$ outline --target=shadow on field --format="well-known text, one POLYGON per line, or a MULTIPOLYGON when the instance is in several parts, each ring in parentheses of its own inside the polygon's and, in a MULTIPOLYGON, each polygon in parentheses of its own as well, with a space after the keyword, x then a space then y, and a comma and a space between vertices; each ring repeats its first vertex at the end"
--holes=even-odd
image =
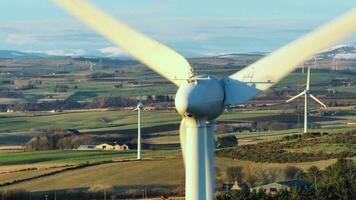
POLYGON ((0 135, 0 145, 9 144, 13 145, 14 144, 21 144, 26 142, 32 138, 32 135, 9 135, 5 134, 7 135, 0 135))
MULTIPOLYGON (((159 125, 151 127, 147 127, 141 128, 141 131, 146 134, 161 132, 171 131, 174 130, 178 130, 179 128, 179 123, 175 123, 171 124, 159 125)), ((124 135, 131 134, 137 134, 137 128, 134 128, 130 129, 117 130, 99 131, 90 131, 83 133, 86 134, 97 134, 95 135, 104 134, 126 134, 124 135)))

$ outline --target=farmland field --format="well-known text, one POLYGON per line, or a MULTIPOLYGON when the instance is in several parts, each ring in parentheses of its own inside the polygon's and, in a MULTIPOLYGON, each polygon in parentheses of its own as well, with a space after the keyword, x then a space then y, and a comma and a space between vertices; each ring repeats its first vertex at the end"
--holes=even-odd
MULTIPOLYGON (((89 60, 81 60, 65 58, 61 59, 51 59, 39 59, 15 60, 9 63, 7 60, 0 62, 2 66, 2 71, 10 71, 10 74, 0 74, 0 81, 4 81, 8 84, 0 84, 0 88, 5 89, 15 90, 19 93, 16 98, 8 99, 4 98, 3 101, 26 101, 24 102, 67 100, 83 102, 90 102, 97 97, 106 96, 129 96, 168 94, 175 94, 176 87, 168 82, 158 75, 135 61, 111 60, 106 60, 100 65, 96 65, 93 71, 89 71, 89 60), (64 86, 64 90, 55 90, 59 86, 64 86), (10 79, 14 82, 7 83, 10 79)), ((342 85, 331 85, 332 81, 339 80, 337 81, 351 80, 353 75, 345 71, 331 71, 327 70, 333 65, 330 61, 325 61, 322 65, 312 71, 311 87, 316 95, 321 94, 325 95, 325 90, 330 89, 334 89, 336 93, 340 92, 343 96, 351 96, 355 95, 354 85, 346 86, 342 85)), ((221 76, 231 74, 259 58, 261 56, 245 55, 237 55, 236 58, 194 58, 190 60, 200 73, 212 73, 221 76)), ((289 94, 297 92, 302 89, 307 75, 297 70, 272 88, 267 94, 272 94, 279 91, 288 91, 289 94)), ((343 65, 349 66, 353 64, 348 62, 343 65)), ((95 59, 90 62, 97 62, 95 59)))
MULTIPOLYGON (((184 182, 184 169, 181 157, 177 158, 140 161, 117 163, 111 163, 94 166, 76 170, 65 172, 47 177, 42 178, 5 187, 0 189, 22 188, 31 191, 43 191, 67 189, 84 189, 94 185, 103 184, 116 186, 117 188, 131 186, 151 187, 155 185, 173 185, 178 186, 184 182)), ((253 169, 256 173, 260 170, 273 168, 282 170, 287 166, 291 166, 291 165, 306 169, 314 165, 318 166, 322 169, 336 161, 334 160, 328 160, 312 162, 298 163, 287 163, 283 164, 267 163, 256 163, 248 161, 233 160, 226 158, 218 158, 217 162, 219 174, 218 179, 226 180, 226 176, 223 172, 230 166, 243 166, 246 170, 253 169)), ((283 177, 281 174, 281 180, 283 177)))
MULTIPOLYGON (((59 173, 17 183, 2 187, 0 189, 7 189, 22 188, 31 191, 41 191, 75 189, 87 189, 94 185, 111 185, 118 188, 123 187, 155 187, 159 185, 165 185, 171 187, 178 187, 183 183, 184 177, 184 170, 181 154, 179 149, 167 150, 145 150, 143 153, 145 160, 139 161, 134 160, 136 155, 136 151, 113 152, 115 151, 81 151, 65 150, 29 152, 0 153, 0 172, 6 170, 10 172, 1 174, 0 175, 4 182, 8 182, 29 177, 34 177, 49 172, 63 169, 72 166, 84 166, 81 168, 64 171, 59 173), (29 167, 37 169, 34 170, 21 170, 29 167), (92 164, 85 167, 83 164, 92 164), (100 180, 96 177, 100 175, 100 180)), ((235 166, 242 166, 246 173, 258 173, 264 170, 279 170, 278 180, 282 180, 285 178, 282 172, 287 166, 295 166, 305 170, 314 165, 322 169, 336 161, 334 159, 330 159, 314 161, 291 163, 292 162, 282 163, 254 162, 246 160, 233 159, 225 157, 217 156, 217 180, 221 182, 228 181, 225 172, 228 167, 235 166)), ((340 144, 331 144, 327 143, 330 139, 335 138, 351 129, 344 129, 322 130, 329 133, 314 139, 320 142, 312 148, 300 146, 307 141, 311 142, 310 138, 301 140, 298 149, 291 147, 287 150, 290 152, 314 152, 335 153, 355 148, 340 144)), ((269 137, 280 139, 283 136, 291 135, 294 132, 282 131, 261 133, 266 140, 261 139, 261 141, 270 141, 269 137)), ((240 139, 254 137, 256 133, 241 133, 240 139)), ((356 160, 356 156, 350 159, 356 160)))
MULTIPOLYGON (((0 150, 0 191, 10 189, 23 189, 33 192, 51 192, 61 190, 80 190, 87 191, 93 188, 106 186, 117 191, 136 189, 141 193, 142 188, 152 188, 157 190, 169 186, 173 191, 181 190, 184 184, 184 167, 179 146, 178 128, 181 118, 175 110, 172 99, 152 100, 154 95, 175 95, 176 87, 158 75, 135 61, 104 59, 101 65, 94 59, 51 58, 46 59, 12 60, 0 60, 1 70, 0 77, 1 103, 0 124, 0 145, 4 147, 21 146, 16 150, 0 150), (135 147, 127 151, 80 151, 70 148, 51 150, 25 152, 21 149, 26 142, 37 136, 45 137, 52 134, 58 129, 72 137, 94 137, 93 143, 110 142, 120 142, 135 146, 137 130, 137 113, 132 111, 137 100, 142 97, 147 109, 142 112, 142 133, 144 146, 143 155, 144 160, 137 161, 135 147), (117 96, 130 103, 124 105, 106 104, 109 100, 118 101, 117 96), (93 70, 89 69, 89 61, 95 63, 93 70), (57 101, 59 107, 48 106, 57 101), (63 104, 69 105, 68 110, 63 104)), ((310 101, 309 112, 310 132, 320 133, 324 136, 314 139, 313 145, 305 145, 313 139, 295 139, 288 141, 281 141, 287 136, 292 137, 303 132, 303 99, 286 105, 285 100, 298 93, 305 88, 306 75, 298 69, 272 88, 246 104, 227 107, 224 113, 216 121, 216 137, 235 136, 238 140, 239 146, 221 148, 226 150, 255 147, 259 144, 280 144, 286 153, 294 153, 339 155, 343 153, 350 155, 355 153, 355 146, 349 142, 330 142, 335 136, 355 129, 355 93, 354 71, 341 70, 337 71, 330 70, 331 61, 327 61, 312 70, 311 89, 314 94, 329 106, 330 110, 321 109, 315 102, 310 101), (266 126, 274 123, 275 126, 266 126)), ((230 167, 242 166, 244 173, 259 176, 259 173, 270 170, 278 171, 277 180, 285 180, 284 170, 289 166, 294 166, 305 170, 314 165, 322 169, 335 162, 334 155, 325 159, 315 159, 311 161, 263 162, 218 155, 220 148, 217 152, 217 181, 219 185, 228 181, 226 170, 230 167)), ((262 56, 258 55, 238 55, 234 57, 193 58, 189 60, 200 73, 215 73, 220 77, 231 74, 262 56)), ((342 61, 342 66, 353 66, 351 61, 342 61)), ((264 149, 261 153, 269 153, 264 149)), ((350 159, 356 160, 353 155, 350 159)))
MULTIPOLYGON (((137 120, 137 112, 121 110, 96 110, 92 111, 88 110, 82 112, 76 111, 68 111, 56 113, 40 112, 34 112, 28 113, 24 112, 4 113, 0 113, 0 144, 20 144, 25 142, 34 136, 41 135, 42 131, 49 128, 72 129, 79 130, 82 134, 99 135, 103 136, 105 134, 115 136, 131 137, 136 134, 137 120)), ((259 110, 237 109, 226 111, 216 122, 225 124, 234 123, 240 121, 262 121, 277 120, 288 123, 297 124, 298 115, 293 114, 285 115, 294 111, 287 109, 283 110, 277 109, 259 110)), ((150 137, 159 132, 172 131, 176 131, 180 121, 180 117, 175 110, 147 110, 142 113, 142 125, 144 137, 150 137)), ((346 127, 346 122, 351 120, 344 115, 343 118, 311 117, 310 121, 320 123, 328 120, 331 125, 333 121, 337 122, 345 125, 340 127, 346 127)), ((286 132, 298 132, 298 129, 292 129, 286 132)), ((278 133, 267 133, 267 136, 272 136, 278 133)), ((264 137, 265 133, 261 131, 260 137, 264 137)), ((248 135, 248 133, 242 133, 241 136, 248 135)), ((177 132, 172 132, 173 134, 177 134, 177 132)))

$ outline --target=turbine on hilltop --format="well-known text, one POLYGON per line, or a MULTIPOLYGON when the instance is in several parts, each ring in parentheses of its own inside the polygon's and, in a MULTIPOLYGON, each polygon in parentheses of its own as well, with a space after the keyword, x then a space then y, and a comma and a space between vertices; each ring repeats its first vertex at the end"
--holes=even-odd
POLYGON ((137 135, 137 159, 140 160, 142 159, 141 152, 141 110, 143 110, 143 104, 141 102, 141 97, 140 100, 137 106, 134 110, 138 112, 138 118, 137 135))
POLYGON ((324 107, 326 107, 327 106, 323 103, 313 95, 312 94, 310 90, 309 91, 310 85, 310 68, 308 65, 307 72, 307 76, 306 89, 297 95, 291 98, 286 101, 287 103, 292 101, 301 96, 304 95, 304 133, 307 133, 308 131, 308 110, 307 105, 308 107, 307 100, 309 96, 311 98, 324 107))
POLYGON ((215 171, 214 153, 215 149, 214 140, 214 120, 221 115, 226 106, 239 104, 257 96, 259 93, 268 89, 295 69, 298 64, 350 34, 355 30, 356 10, 349 13, 339 18, 311 33, 265 57, 237 72, 227 77, 219 78, 213 75, 196 74, 194 70, 184 57, 168 47, 132 29, 128 26, 83 0, 56 0, 60 5, 80 20, 115 44, 130 53, 141 62, 179 87, 176 96, 175 103, 177 111, 182 117, 180 128, 181 145, 185 163, 186 189, 186 200, 211 200, 215 198, 215 171), (249 80, 244 79, 248 76, 249 80))

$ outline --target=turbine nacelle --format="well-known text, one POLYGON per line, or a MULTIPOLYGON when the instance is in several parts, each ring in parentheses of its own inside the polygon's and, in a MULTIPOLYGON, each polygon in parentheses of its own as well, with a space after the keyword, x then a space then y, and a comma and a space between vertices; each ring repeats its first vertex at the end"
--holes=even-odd
POLYGON ((139 102, 136 108, 137 111, 139 109, 142 110, 144 106, 143 105, 141 102, 139 102))
POLYGON ((176 108, 179 114, 184 117, 192 117, 190 116, 198 117, 202 117, 208 120, 212 120, 216 118, 223 112, 224 108, 224 89, 223 82, 219 80, 216 76, 210 75, 199 75, 189 79, 188 83, 182 84, 179 88, 176 94, 175 102, 176 108))

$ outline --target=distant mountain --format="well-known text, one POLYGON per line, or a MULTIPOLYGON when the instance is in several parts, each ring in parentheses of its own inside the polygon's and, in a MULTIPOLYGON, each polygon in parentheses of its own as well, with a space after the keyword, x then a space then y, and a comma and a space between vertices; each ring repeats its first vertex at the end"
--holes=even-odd
POLYGON ((264 56, 268 54, 269 53, 263 52, 253 52, 249 53, 235 53, 225 54, 221 54, 214 57, 221 58, 233 58, 241 56, 264 56))
POLYGON ((0 58, 5 59, 23 58, 43 58, 48 57, 48 55, 39 53, 30 53, 18 51, 6 50, 0 50, 0 58))
POLYGON ((333 47, 332 47, 322 52, 318 55, 319 58, 328 59, 334 59, 352 60, 356 60, 356 47, 351 45, 338 45, 333 47))
MULTIPOLYGON (((98 51, 90 52, 86 52, 83 50, 70 50, 66 51, 62 50, 38 51, 22 51, 4 50, 0 50, 0 59, 31 58, 68 57, 74 58, 93 59, 103 58, 117 60, 115 59, 126 60, 136 60, 128 54, 114 48, 104 50, 97 52, 98 51)), ((334 59, 352 60, 356 60, 356 46, 350 45, 337 45, 320 52, 316 57, 323 59, 334 59)), ((249 57, 261 56, 265 56, 269 54, 268 52, 250 52, 248 53, 233 53, 221 54, 205 56, 195 56, 190 58, 208 57, 223 58, 249 57)))

